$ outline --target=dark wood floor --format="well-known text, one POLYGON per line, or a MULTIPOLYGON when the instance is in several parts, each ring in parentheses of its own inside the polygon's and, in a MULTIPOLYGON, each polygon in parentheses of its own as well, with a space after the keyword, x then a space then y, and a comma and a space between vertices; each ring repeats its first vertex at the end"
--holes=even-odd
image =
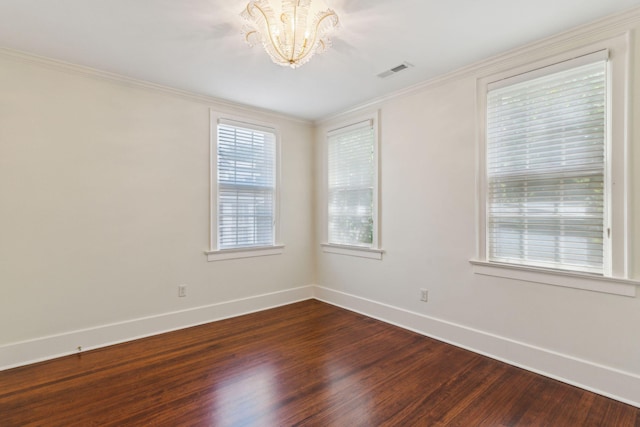
POLYGON ((284 307, 166 334, 29 366, 0 372, 0 426, 72 426, 77 425, 160 426, 432 426, 640 426, 640 409, 609 399, 318 301, 307 301, 284 307))

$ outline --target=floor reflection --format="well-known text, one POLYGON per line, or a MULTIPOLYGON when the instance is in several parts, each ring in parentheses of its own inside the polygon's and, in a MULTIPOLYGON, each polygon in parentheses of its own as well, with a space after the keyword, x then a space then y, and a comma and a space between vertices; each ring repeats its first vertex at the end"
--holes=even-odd
POLYGON ((269 363, 240 370, 229 378, 223 380, 216 384, 215 391, 216 396, 214 406, 214 426, 240 426, 261 425, 265 426, 278 425, 273 417, 273 408, 277 403, 279 392, 274 367, 269 363))

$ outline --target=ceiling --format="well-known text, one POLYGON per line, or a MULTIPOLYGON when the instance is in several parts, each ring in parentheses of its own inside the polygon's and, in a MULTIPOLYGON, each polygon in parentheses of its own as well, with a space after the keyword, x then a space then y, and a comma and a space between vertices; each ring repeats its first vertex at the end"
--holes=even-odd
POLYGON ((0 0, 0 46, 98 69, 175 88, 270 110, 309 120, 315 120, 443 74, 488 57, 614 13, 621 12, 640 5, 638 0, 321 0, 340 15, 341 28, 332 35, 333 47, 296 70, 273 64, 261 47, 248 48, 241 35, 242 22, 239 13, 249 0, 0 0), (385 80, 377 75, 405 61, 414 66, 385 80))

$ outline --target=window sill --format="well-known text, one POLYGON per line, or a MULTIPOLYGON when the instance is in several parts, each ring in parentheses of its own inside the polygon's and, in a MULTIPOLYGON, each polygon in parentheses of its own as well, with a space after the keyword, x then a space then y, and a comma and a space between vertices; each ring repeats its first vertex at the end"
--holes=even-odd
POLYGON ((640 284, 640 281, 570 272, 548 270, 532 267, 509 265, 477 260, 470 260, 475 274, 497 277, 507 278, 524 281, 585 290, 631 297, 635 297, 637 288, 640 284))
POLYGON ((204 251, 207 256, 207 261, 220 261, 225 260, 258 257, 283 254, 284 245, 273 245, 275 246, 257 247, 243 248, 208 251, 204 251))
POLYGON ((328 253, 351 256, 371 259, 382 260, 383 255, 384 251, 381 249, 376 249, 363 247, 342 245, 337 245, 333 244, 323 243, 321 245, 324 253, 328 253))

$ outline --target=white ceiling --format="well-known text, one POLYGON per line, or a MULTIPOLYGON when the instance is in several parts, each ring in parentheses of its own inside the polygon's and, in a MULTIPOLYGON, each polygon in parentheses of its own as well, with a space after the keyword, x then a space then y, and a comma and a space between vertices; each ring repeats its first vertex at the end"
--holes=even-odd
POLYGON ((341 29, 332 35, 333 47, 296 70, 273 64, 261 47, 248 48, 240 33, 242 25, 239 13, 249 0, 0 0, 0 46, 99 69, 175 88, 271 110, 306 119, 318 119, 508 50, 614 13, 640 5, 639 0, 324 0, 340 17, 341 29), (415 66, 384 81, 376 75, 405 61, 415 66))

